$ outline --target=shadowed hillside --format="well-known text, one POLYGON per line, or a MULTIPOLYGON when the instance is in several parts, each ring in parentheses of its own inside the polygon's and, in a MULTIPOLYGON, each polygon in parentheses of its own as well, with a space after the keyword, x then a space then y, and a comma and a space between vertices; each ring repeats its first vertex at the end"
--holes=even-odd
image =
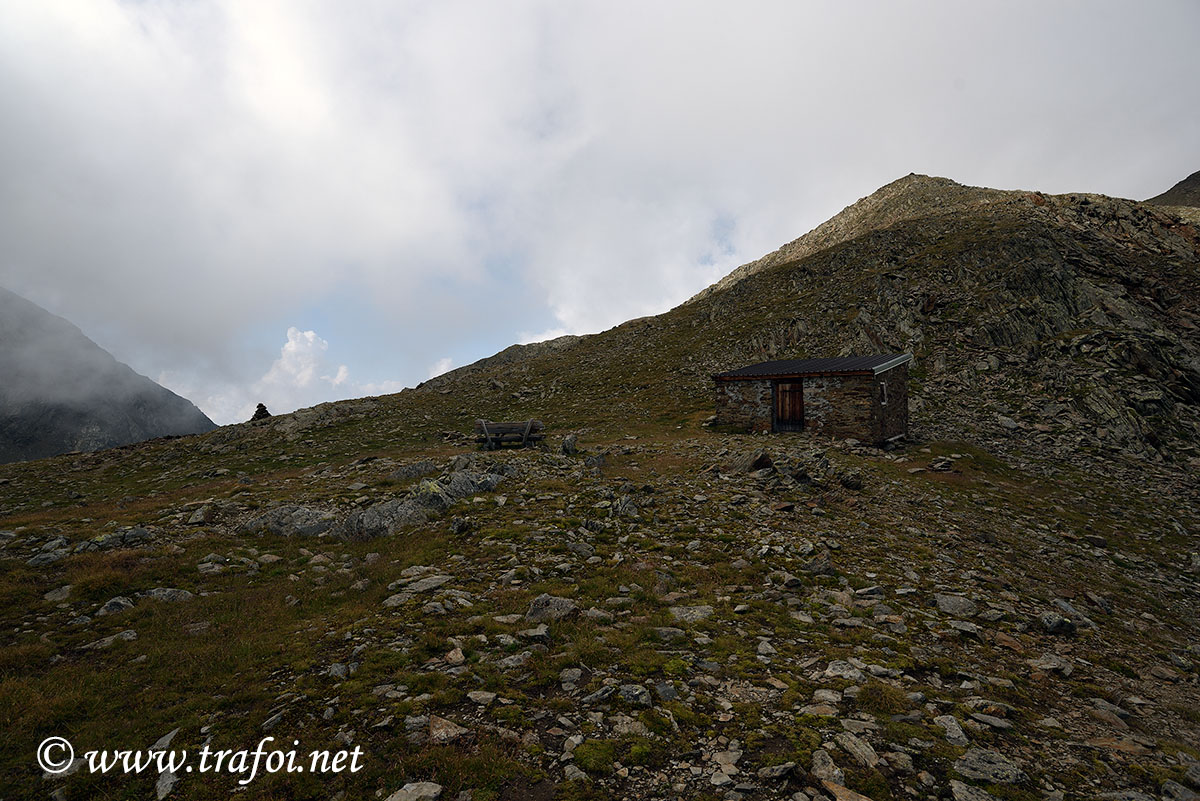
POLYGON ((1171 206, 1200 207, 1200 171, 1197 171, 1178 183, 1169 190, 1145 201, 1152 204, 1171 206))
POLYGON ((36 459, 76 450, 91 451, 158 437, 202 433, 216 427, 196 406, 120 363, 84 335, 77 327, 0 287, 0 462, 36 459))

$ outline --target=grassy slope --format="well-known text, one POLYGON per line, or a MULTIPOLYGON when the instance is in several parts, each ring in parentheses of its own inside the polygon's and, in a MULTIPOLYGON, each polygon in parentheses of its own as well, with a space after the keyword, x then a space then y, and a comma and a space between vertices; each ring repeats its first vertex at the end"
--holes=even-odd
MULTIPOLYGON (((705 470, 732 452, 767 444, 776 456, 807 447, 787 438, 752 438, 706 432, 711 372, 780 353, 819 354, 857 347, 871 335, 955 374, 979 354, 964 330, 1010 313, 1009 271, 1033 254, 1082 252, 1174 286, 1181 297, 1170 311, 1195 312, 1196 264, 1148 256, 999 210, 966 227, 951 219, 906 223, 760 273, 713 297, 582 340, 567 350, 477 372, 464 371, 399 395, 347 403, 201 436, 0 468, 0 528, 16 532, 0 563, 0 768, 18 798, 46 792, 31 764, 33 745, 48 734, 66 734, 81 744, 144 747, 178 725, 181 745, 196 747, 202 725, 225 747, 251 747, 271 713, 286 712, 274 736, 297 736, 305 747, 334 747, 333 734, 353 729, 369 755, 367 772, 342 779, 353 797, 420 777, 478 791, 476 797, 522 792, 574 792, 540 761, 554 717, 577 708, 556 686, 559 669, 585 664, 598 679, 678 681, 695 674, 694 657, 721 664, 721 682, 760 687, 772 675, 789 689, 736 702, 732 712, 705 695, 670 710, 681 730, 638 712, 651 734, 626 737, 579 720, 594 743, 579 761, 602 782, 612 758, 658 766, 716 735, 738 737, 756 766, 791 757, 805 766, 814 747, 841 727, 794 712, 819 687, 805 661, 852 655, 907 671, 903 691, 920 690, 966 719, 959 683, 990 675, 1013 683, 987 686, 986 693, 1015 707, 1013 733, 972 732, 972 738, 1020 755, 1047 754, 1041 775, 1075 793, 1128 781, 1142 787, 1181 773, 1169 759, 1200 736, 1194 678, 1168 683, 1150 673, 1197 640, 1195 581, 1185 570, 1200 522, 1196 498, 1177 466, 1145 467, 1146 484, 1129 481, 1069 465, 1031 441, 988 446, 997 435, 981 421, 976 443, 937 441, 962 433, 965 408, 1021 389, 985 379, 963 391, 914 383, 929 454, 914 447, 901 463, 877 454, 831 450, 836 469, 864 473, 866 489, 770 487, 741 476, 721 481, 705 470), (537 414, 557 433, 580 429, 589 448, 611 452, 601 477, 575 461, 532 454, 502 454, 522 472, 502 489, 510 503, 463 503, 444 518, 399 536, 362 543, 244 537, 235 524, 256 509, 289 499, 343 512, 402 490, 385 479, 391 465, 465 452, 441 433, 468 430, 473 417, 519 418, 537 414), (800 600, 816 622, 798 625, 781 603, 754 597, 776 567, 799 572, 795 545, 830 539, 847 586, 914 587, 914 597, 888 599, 906 618, 909 632, 890 644, 821 618, 820 591, 841 592, 837 579, 810 579, 800 600), (520 681, 480 657, 495 653, 495 635, 526 627, 496 623, 493 616, 524 612, 533 596, 548 590, 600 606, 633 583, 632 604, 609 625, 580 620, 554 626, 551 651, 536 655, 520 681), (1068 657, 1086 659, 1069 680, 1031 673, 1025 660, 1065 646, 1021 625, 1060 596, 1080 600, 1096 588, 1112 603, 1111 614, 1087 607, 1102 628, 1065 645, 1068 657), (387 584, 409 565, 437 565, 477 598, 474 607, 442 616, 380 611, 387 584), (982 594, 1013 609, 980 640, 950 638, 923 609, 941 589, 982 594), (25 566, 28 549, 57 534, 75 542, 128 525, 149 525, 157 535, 153 547, 73 556, 42 569, 25 566), (1113 735, 1081 711, 1087 698, 1149 697, 1133 732, 1156 747, 1144 756, 1080 743, 1113 735), (664 571, 688 604, 711 603, 717 615, 696 628, 713 639, 707 648, 664 648, 649 632, 671 622, 655 580, 664 571), (444 714, 474 728, 476 742, 429 749, 404 743, 402 720, 420 710, 444 714), (133 610, 79 627, 65 622, 113 597, 159 586, 204 593, 184 605, 141 601, 133 610), (604 561, 563 571, 565 531, 585 532, 604 561), (465 643, 470 682, 422 666, 448 651, 450 637, 465 643), (908 342, 890 302, 911 309, 935 297, 918 341, 908 342), (472 688, 491 689, 516 702, 479 713, 462 695, 472 688), (633 490, 641 517, 614 521, 602 504, 633 490), (1068 716, 1068 734, 1057 738, 1036 725, 1041 707, 1068 716), (128 628, 139 638, 106 651, 83 651, 81 645, 128 628), (968 454, 950 474, 908 472, 948 453, 968 454), (510 742, 481 724, 543 731, 539 741, 510 742), (780 655, 767 666, 752 651, 759 633, 776 637, 780 655), (733 567, 747 546, 775 543, 782 554, 733 567), (358 672, 340 684, 321 674, 330 662, 361 661, 358 672), (201 576, 195 564, 210 552, 233 560, 225 573, 201 576), (409 686, 407 699, 384 702, 370 690, 383 683, 409 686), (495 578, 514 564, 541 569, 506 587, 495 578), (65 609, 42 599, 43 593, 68 583, 74 587, 65 609), (208 525, 185 524, 206 500, 220 509, 208 525), (283 560, 252 570, 236 560, 270 552, 283 560), (1019 466, 1024 458, 1055 467, 1056 480, 1019 466), (471 534, 454 534, 452 517, 471 517, 471 534), (798 503, 800 513, 771 511, 782 501, 798 503), (1088 537, 1105 537, 1107 550, 1095 551, 1088 537), (391 714, 392 728, 370 728, 391 714)), ((928 720, 899 728, 888 719, 895 697, 880 687, 846 711, 876 716, 892 741, 943 740, 928 720)), ((76 777, 68 797, 145 797, 152 782, 76 777)), ((311 778, 255 782, 253 797, 328 797, 311 778)), ((859 770, 847 782, 878 798, 905 783, 859 770)), ((939 744, 920 764, 942 780, 960 751, 939 744)), ((177 793, 190 798, 225 797, 230 783, 187 781, 177 793)), ((1022 381, 1047 380, 1040 363, 1012 368, 1022 381)))

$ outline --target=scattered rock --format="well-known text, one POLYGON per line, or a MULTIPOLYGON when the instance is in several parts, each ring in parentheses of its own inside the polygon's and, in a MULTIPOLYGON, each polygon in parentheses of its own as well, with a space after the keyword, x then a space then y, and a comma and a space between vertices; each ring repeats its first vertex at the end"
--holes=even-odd
POLYGON ((443 792, 443 786, 432 782, 407 783, 399 790, 387 797, 384 801, 441 801, 443 792))
POLYGON ((192 600, 195 596, 189 591, 176 588, 165 588, 159 587, 140 593, 140 597, 151 598, 149 599, 167 602, 178 602, 192 600))
POLYGON ((874 768, 880 761, 879 757, 870 744, 849 732, 841 732, 835 736, 834 740, 865 768, 874 768))
POLYGON ((133 630, 125 630, 113 635, 106 637, 100 639, 83 646, 84 650, 102 650, 110 647, 117 642, 128 641, 132 641, 137 639, 137 633, 133 630))
POLYGON ((836 678, 845 679, 856 683, 865 681, 866 677, 862 670, 859 669, 849 662, 844 660, 832 660, 824 672, 825 678, 836 678))
POLYGON ((818 779, 829 781, 840 784, 845 781, 843 772, 834 762, 828 752, 822 749, 818 749, 813 752, 810 773, 818 779))
POLYGON ((1172 780, 1166 780, 1161 787, 1162 797, 1164 801, 1200 801, 1200 795, 1181 784, 1172 780))
POLYGON ((168 797, 178 784, 179 780, 177 774, 173 771, 168 769, 161 772, 158 777, 155 787, 156 797, 158 801, 162 801, 168 797))
POLYGON ((1008 784, 1023 782, 1028 778, 1025 772, 1015 763, 995 750, 972 748, 967 751, 954 765, 956 771, 964 777, 990 782, 1008 784))
POLYGON ((832 556, 829 551, 825 551, 824 553, 802 564, 801 567, 802 571, 814 575, 819 575, 836 576, 838 571, 832 560, 832 556))
POLYGON ((468 734, 469 730, 447 719, 434 715, 429 716, 429 739, 432 744, 443 744, 455 741, 468 734))
POLYGON ((1052 611, 1048 611, 1041 614, 1038 619, 1039 624, 1046 633, 1057 636, 1070 636, 1075 634, 1077 627, 1075 623, 1059 614, 1052 611))
POLYGON ((625 684, 620 686, 619 690, 619 694, 622 700, 633 706, 648 707, 652 706, 652 700, 650 692, 644 686, 633 684, 625 684))
POLYGON ((957 719, 950 715, 943 715, 934 718, 934 723, 943 729, 947 740, 951 745, 960 746, 964 746, 968 745, 969 741, 957 719))
POLYGON ((950 785, 952 794, 954 801, 996 801, 996 797, 979 788, 964 783, 958 780, 951 780, 950 785))
POLYGON ((533 628, 518 632, 518 637, 527 641, 545 644, 549 644, 551 640, 548 627, 544 622, 533 628))
POLYGON ((762 768, 757 771, 758 778, 767 781, 776 781, 786 777, 791 774, 797 764, 793 762, 785 762, 780 764, 762 768))
POLYGON ((978 608, 974 602, 962 596, 947 594, 936 594, 935 599, 938 610, 955 617, 972 617, 977 614, 978 608))
POLYGON ((685 623, 695 623, 712 616, 714 610, 712 606, 704 605, 687 607, 679 606, 674 606, 669 608, 669 612, 675 621, 685 623))
POLYGON ((654 691, 661 701, 667 703, 679 699, 679 694, 674 685, 669 682, 660 682, 655 685, 654 691))
POLYGON ((525 615, 526 620, 533 622, 550 621, 556 621, 570 617, 579 613, 579 608, 572 599, 542 594, 534 599, 525 615))
POLYGON ((584 706, 591 706, 603 703, 616 694, 618 687, 611 685, 607 685, 585 696, 580 700, 580 704, 584 706))

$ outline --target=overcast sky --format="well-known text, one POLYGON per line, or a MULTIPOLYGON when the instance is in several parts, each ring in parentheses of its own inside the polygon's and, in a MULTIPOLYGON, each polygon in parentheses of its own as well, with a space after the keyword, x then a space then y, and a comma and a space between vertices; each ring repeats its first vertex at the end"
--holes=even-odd
POLYGON ((247 419, 259 400, 278 413, 332 399, 395 391, 522 341, 602 330, 626 319, 669 309, 734 268, 792 240, 876 188, 912 171, 977 185, 1148 198, 1200 168, 1200 2, 712 2, 420 2, 0 0, 0 284, 69 319, 116 357, 190 399, 220 424, 247 419))

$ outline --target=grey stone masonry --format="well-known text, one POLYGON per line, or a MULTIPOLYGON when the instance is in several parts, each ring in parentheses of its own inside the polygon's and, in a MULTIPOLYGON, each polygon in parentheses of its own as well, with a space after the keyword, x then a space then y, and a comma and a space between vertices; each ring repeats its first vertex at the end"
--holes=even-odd
POLYGON ((908 432, 908 366, 906 362, 878 374, 844 374, 810 375, 793 378, 771 378, 753 377, 716 380, 716 425, 753 433, 776 431, 775 387, 778 381, 803 382, 804 432, 824 437, 850 438, 877 443, 908 432))

